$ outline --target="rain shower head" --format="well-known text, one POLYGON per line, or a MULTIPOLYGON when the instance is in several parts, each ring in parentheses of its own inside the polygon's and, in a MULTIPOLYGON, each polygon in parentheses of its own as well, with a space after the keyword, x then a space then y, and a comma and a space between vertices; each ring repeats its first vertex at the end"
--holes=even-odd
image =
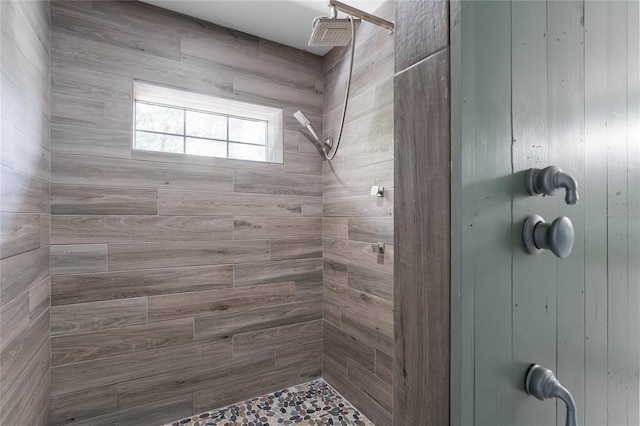
MULTIPOLYGON (((344 46, 348 45, 352 38, 352 28, 350 19, 335 18, 329 17, 318 17, 314 19, 312 26, 312 34, 308 44, 310 46, 344 46)), ((359 26, 362 20, 353 18, 355 31, 359 26)))

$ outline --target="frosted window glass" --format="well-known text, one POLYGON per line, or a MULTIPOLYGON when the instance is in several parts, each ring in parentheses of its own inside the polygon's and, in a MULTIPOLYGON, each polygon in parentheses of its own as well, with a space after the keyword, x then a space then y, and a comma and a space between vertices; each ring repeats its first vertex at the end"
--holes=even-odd
POLYGON ((226 158, 227 154, 227 143, 225 142, 202 139, 187 138, 186 143, 186 154, 226 158))
POLYGON ((183 135, 184 126, 184 114, 183 110, 141 103, 136 103, 136 130, 143 130, 183 135))
POLYGON ((255 121, 229 117, 229 139, 230 141, 250 143, 264 145, 266 142, 266 135, 267 123, 264 121, 255 121))
POLYGON ((178 136, 150 133, 142 131, 136 131, 136 149, 152 151, 166 152, 171 153, 184 153, 184 141, 182 136, 178 136))
POLYGON ((216 115, 191 111, 186 111, 186 132, 187 136, 194 136, 206 138, 226 140, 227 136, 227 117, 216 115))
POLYGON ((245 160, 258 161, 265 161, 265 147, 261 146, 249 145, 243 144, 229 143, 229 158, 245 160))

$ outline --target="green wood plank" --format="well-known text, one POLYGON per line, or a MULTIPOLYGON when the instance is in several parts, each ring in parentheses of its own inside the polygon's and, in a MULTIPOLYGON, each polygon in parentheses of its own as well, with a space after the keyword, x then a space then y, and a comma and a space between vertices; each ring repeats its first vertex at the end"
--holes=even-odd
MULTIPOLYGON (((585 178, 584 113, 584 47, 583 5, 582 1, 547 2, 548 106, 548 121, 551 162, 577 178, 580 190, 584 189, 585 178)), ((584 378, 585 342, 585 315, 584 294, 585 286, 584 273, 585 207, 584 198, 576 205, 565 205, 564 191, 553 197, 557 215, 567 216, 572 220, 576 236, 572 254, 568 258, 557 261, 557 317, 556 334, 557 346, 556 353, 557 361, 556 374, 561 383, 571 391, 578 408, 578 424, 584 424, 585 392, 584 378)), ((556 407, 556 425, 565 426, 565 404, 558 403, 556 407)), ((544 199, 540 202, 551 202, 544 199)))

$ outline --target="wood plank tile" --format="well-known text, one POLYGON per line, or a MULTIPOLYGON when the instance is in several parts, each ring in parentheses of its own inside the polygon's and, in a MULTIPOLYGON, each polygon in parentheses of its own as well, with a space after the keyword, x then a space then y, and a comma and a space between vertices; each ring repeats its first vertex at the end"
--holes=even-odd
POLYGON ((377 426, 392 426, 392 417, 391 413, 380 405, 363 390, 350 381, 346 376, 330 371, 323 376, 328 383, 332 386, 351 403, 358 407, 359 410, 366 416, 377 426))
POLYGON ((422 1, 420 2, 399 2, 395 4, 394 20, 397 24, 395 30, 395 61, 396 73, 405 69, 445 47, 448 43, 448 5, 438 1, 422 1), (415 34, 422 35, 416 38, 415 34))
POLYGON ((322 196, 322 184, 316 176, 312 176, 296 174, 279 174, 247 170, 235 170, 234 191, 241 193, 254 193, 311 196, 322 196))
POLYGON ((350 217, 348 221, 348 238, 352 240, 368 242, 382 242, 388 244, 393 245, 394 241, 393 236, 393 218, 366 218, 350 217))
POLYGON ((235 358, 230 360, 171 371, 144 378, 124 382, 117 385, 118 399, 118 407, 126 408, 183 394, 221 385, 275 369, 274 352, 263 352, 246 357, 235 358))
POLYGON ((47 311, 37 318, 30 321, 28 329, 23 333, 21 337, 5 348, 0 359, 0 368, 2 368, 3 374, 0 378, 0 398, 4 399, 15 385, 19 385, 20 381, 26 379, 21 377, 41 349, 43 345, 46 346, 47 358, 48 360, 49 320, 49 316, 47 311))
POLYGON ((65 214, 88 215, 98 214, 105 215, 150 215, 157 214, 157 190, 149 189, 116 188, 103 186, 59 185, 53 184, 51 188, 51 214, 65 214))
POLYGON ((309 341, 320 340, 322 337, 322 320, 316 320, 308 322, 301 323, 257 331, 234 335, 233 338, 233 357, 255 353, 259 351, 273 350, 290 346, 295 346, 300 340, 309 341))
POLYGON ((192 415, 192 395, 188 394, 127 409, 120 410, 101 415, 76 422, 74 424, 80 426, 92 426, 94 425, 109 426, 134 425, 139 426, 153 426, 169 422, 178 418, 184 418, 192 415))
POLYGON ((134 127, 133 122, 134 118, 133 107, 133 103, 129 101, 106 102, 106 128, 111 130, 124 132, 129 131, 134 127))
POLYGON ((108 181, 110 186, 140 188, 168 188, 216 191, 233 191, 233 172, 229 170, 197 166, 115 159, 110 159, 54 154, 52 158, 52 183, 79 185, 102 185, 108 181))
POLYGON ((322 257, 322 237, 306 237, 304 238, 294 238, 272 239, 271 242, 271 251, 270 258, 272 261, 281 260, 289 260, 307 258, 318 258, 322 257))
POLYGON ((102 387, 90 389, 79 392, 56 396, 51 399, 51 424, 58 425, 70 423, 115 411, 117 410, 116 385, 110 385, 102 387))
POLYGON ((374 197, 369 194, 370 188, 366 193, 362 193, 349 195, 326 195, 323 199, 323 210, 325 216, 338 216, 393 217, 393 206, 394 190, 385 190, 385 197, 374 197))
POLYGON ((45 181, 33 178, 27 175, 2 166, 0 169, 0 194, 1 198, 0 211, 5 212, 28 213, 45 213, 49 211, 49 184, 45 181))
POLYGON ((148 314, 148 321, 158 321, 210 314, 222 311, 231 311, 255 307, 261 307, 294 302, 294 283, 283 283, 228 289, 202 291, 191 293, 184 293, 149 297, 148 314))
POLYGON ((180 242, 169 244, 159 243, 109 244, 109 271, 137 270, 168 267, 199 266, 248 262, 259 262, 269 258, 269 240, 247 241, 202 242, 180 242))
POLYGON ((389 274, 384 272, 361 267, 354 265, 349 265, 348 270, 348 286, 355 289, 389 300, 393 300, 393 274, 389 274))
POLYGON ((302 343, 293 350, 291 348, 287 348, 276 350, 276 355, 275 360, 277 369, 283 369, 289 367, 295 367, 316 365, 320 369, 322 365, 322 340, 318 340, 306 343, 302 343))
POLYGON ((51 117, 52 123, 98 128, 105 128, 106 124, 106 107, 104 102, 89 99, 57 94, 53 93, 51 97, 51 117))
POLYGON ((373 269, 388 273, 393 273, 393 263, 394 249, 392 245, 386 245, 384 254, 372 253, 371 243, 360 242, 348 240, 343 240, 324 238, 324 256, 329 259, 350 263, 361 267, 373 269))
POLYGON ((36 249, 40 247, 40 214, 23 214, 3 213, 0 217, 0 258, 5 258, 36 249))
POLYGON ((203 412, 211 409, 211 401, 219 401, 218 404, 222 406, 234 403, 240 400, 244 400, 262 395, 271 392, 275 389, 281 389, 298 384, 307 382, 321 376, 321 365, 313 364, 306 365, 298 365, 260 374, 255 374, 251 377, 244 379, 226 383, 222 386, 214 387, 194 392, 194 407, 193 412, 203 412))
POLYGON ((301 87, 301 85, 290 81, 280 83, 273 80, 245 74, 235 73, 233 81, 234 97, 238 99, 244 99, 276 106, 288 105, 309 110, 322 111, 323 95, 315 93, 315 79, 313 88, 309 87, 301 87))
POLYGON ((124 299, 98 302, 80 303, 68 305, 56 306, 51 307, 51 335, 55 336, 73 333, 81 333, 112 328, 145 323, 147 316, 147 298, 140 297, 138 298, 124 299))
POLYGON ((197 241, 230 240, 234 238, 234 223, 232 217, 191 216, 109 215, 53 215, 51 223, 51 243, 56 244, 126 243, 131 242, 176 241, 197 241))
POLYGON ((341 329, 358 340, 368 345, 389 355, 393 355, 393 323, 383 319, 388 313, 381 315, 380 319, 373 318, 370 316, 364 317, 354 312, 347 308, 342 307, 341 312, 341 329))
POLYGON ((324 258, 323 261, 323 279, 325 285, 329 285, 348 286, 348 272, 346 264, 329 259, 324 258))
POLYGON ((105 300, 144 297, 165 294, 169 294, 226 288, 232 287, 233 269, 232 265, 217 265, 213 266, 174 268, 166 268, 150 270, 59 276, 53 276, 52 299, 53 305, 60 305, 105 300))
POLYGON ((150 28, 141 22, 135 26, 127 25, 118 20, 106 20, 93 14, 70 9, 59 8, 54 6, 52 10, 52 25, 55 31, 66 35, 128 49, 176 60, 180 58, 179 44, 180 40, 178 36, 166 31, 158 31, 158 28, 150 28))
POLYGON ((196 165, 209 167, 233 169, 244 169, 257 170, 271 172, 284 172, 284 165, 280 163, 272 163, 212 157, 196 155, 172 153, 158 152, 139 150, 132 150, 132 159, 137 160, 144 161, 190 165, 196 165))
POLYGON ((301 198, 297 196, 283 196, 234 193, 222 193, 191 191, 165 190, 158 190, 158 213, 162 215, 209 215, 232 216, 300 216, 302 212, 301 198))
POLYGON ((0 260, 0 303, 4 305, 49 275, 49 247, 45 246, 38 249, 0 260))
POLYGON ((50 217, 51 217, 49 213, 40 213, 40 245, 42 246, 50 244, 50 217))
POLYGON ((353 289, 343 285, 338 285, 325 280, 324 285, 324 289, 325 301, 343 307, 343 317, 345 308, 359 316, 364 318, 368 321, 370 320, 375 323, 380 322, 383 324, 393 324, 393 302, 376 296, 353 289))
POLYGON ((227 97, 232 94, 233 85, 232 72, 220 66, 216 67, 211 66, 207 68, 169 59, 116 47, 93 41, 69 37, 54 30, 52 34, 52 55, 54 62, 67 64, 90 69, 153 82, 166 85, 175 85, 175 81, 179 81, 183 89, 227 97), (215 72, 215 78, 210 77, 215 72))
POLYGON ((347 377, 354 385, 363 390, 373 399, 383 407, 390 412, 392 411, 393 399, 392 386, 382 380, 370 371, 358 364, 355 360, 349 359, 348 362, 348 372, 347 377))
POLYGON ((386 189, 394 188, 394 161, 385 161, 387 162, 378 163, 374 165, 374 177, 375 185, 382 186, 386 189))
POLYGON ((49 132, 45 128, 46 134, 42 135, 41 140, 33 140, 25 133, 17 128, 16 125, 3 115, 0 118, 2 126, 0 131, 3 141, 0 151, 1 155, 0 164, 29 176, 45 181, 50 181, 50 163, 49 140, 49 132))
POLYGON ((51 370, 54 396, 117 383, 167 371, 186 366, 196 367, 202 365, 231 358, 231 340, 208 340, 205 341, 150 350, 141 352, 137 352, 106 358, 54 367, 51 370))
POLYGON ((18 372, 25 372, 18 379, 14 386, 7 390, 3 386, 0 415, 0 422, 4 425, 37 424, 43 412, 47 410, 49 398, 50 384, 49 367, 49 349, 45 338, 40 345, 36 346, 35 354, 30 358, 31 364, 13 364, 13 368, 7 369, 8 364, 3 366, 3 374, 8 371, 12 375, 12 371, 19 368, 18 372))
MULTIPOLYGON (((395 322, 397 328, 395 334, 394 383, 396 390, 394 409, 398 417, 413 422, 449 423, 449 412, 450 314, 450 216, 447 212, 450 208, 450 138, 449 61, 449 50, 444 50, 397 76, 395 84, 395 138, 396 144, 395 181, 402 192, 398 194, 394 210, 394 235, 403 246, 398 252, 394 288, 396 305, 395 322), (429 143, 416 143, 416 133, 429 143), (424 190, 417 188, 429 188, 418 199, 415 194, 424 190), (416 87, 425 87, 425 93, 417 94, 416 87), (426 288, 423 277, 429 277, 426 288), (428 382, 423 379, 427 376, 432 377, 428 382), (399 417, 408 412, 409 417, 399 417), (425 405, 425 397, 430 402, 425 405)), ((424 7, 445 7, 425 3, 424 7)), ((490 347, 484 341, 485 351, 490 347)))
POLYGON ((322 259, 314 258, 316 259, 302 259, 257 263, 247 263, 234 266, 234 285, 235 287, 278 282, 303 280, 312 276, 322 270, 322 259))
POLYGON ((130 128, 125 131, 116 131, 100 128, 80 127, 75 125, 59 124, 53 123, 51 130, 51 152, 59 154, 81 155, 86 156, 127 159, 131 158, 132 136, 130 128))
POLYGON ((314 197, 306 196, 302 198, 303 202, 302 207, 302 216, 321 217, 323 214, 323 210, 322 197, 314 197))
POLYGON ((270 306, 232 312, 222 312, 210 315, 195 317, 195 339, 199 340, 222 337, 230 337, 237 334, 296 323, 309 321, 322 318, 322 313, 320 304, 314 301, 270 306))
POLYGON ((117 75, 79 67, 69 64, 53 63, 51 70, 51 89, 53 93, 63 94, 78 97, 105 101, 122 100, 127 100, 132 101, 132 79, 117 75))
POLYGON ((348 217, 323 217, 323 237, 327 238, 348 239, 348 217))
POLYGON ((322 158, 324 158, 317 154, 305 154, 301 153, 287 152, 284 159, 285 171, 287 173, 294 173, 308 175, 321 176, 323 171, 322 158))
POLYGON ((233 237, 237 240, 250 239, 265 239, 295 237, 322 237, 322 218, 281 218, 246 216, 235 216, 234 221, 233 237))
POLYGON ((393 383, 393 356, 387 354, 382 351, 376 350, 375 355, 375 374, 391 386, 393 383))
POLYGON ((79 244, 77 245, 54 245, 50 246, 51 260, 51 275, 73 274, 103 272, 107 270, 107 244, 79 244))
POLYGON ((8 347, 17 340, 21 338, 28 329, 30 324, 29 305, 29 292, 24 292, 0 308, 0 333, 3 337, 0 341, 0 354, 8 347))
POLYGON ((331 323, 324 321, 323 328, 323 355, 335 358, 343 365, 345 374, 346 374, 347 358, 351 358, 357 361, 361 365, 371 371, 374 371, 375 365, 375 354, 374 349, 346 333, 331 323))
POLYGON ((51 277, 48 277, 29 289, 28 297, 29 301, 28 313, 31 321, 35 320, 43 314, 48 315, 51 304, 51 299, 50 295, 51 291, 51 277))
POLYGON ((338 327, 340 327, 340 320, 341 310, 340 306, 324 301, 323 302, 323 319, 329 322, 338 327))
POLYGON ((295 298, 296 302, 307 301, 316 301, 321 304, 323 297, 323 291, 324 293, 322 274, 319 270, 319 272, 303 279, 296 280, 295 298))
POLYGON ((51 337, 51 358, 52 366, 67 364, 135 352, 188 343, 193 341, 194 327, 194 318, 186 318, 177 320, 138 325, 134 325, 84 333, 73 334, 51 337))

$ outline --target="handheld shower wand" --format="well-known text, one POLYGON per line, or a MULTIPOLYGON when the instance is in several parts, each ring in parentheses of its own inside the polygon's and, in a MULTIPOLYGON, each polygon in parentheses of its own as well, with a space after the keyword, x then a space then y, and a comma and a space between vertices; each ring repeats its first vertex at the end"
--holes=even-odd
POLYGON ((310 121, 302 112, 298 110, 298 111, 293 114, 300 124, 307 129, 315 141, 317 146, 323 149, 330 150, 333 144, 332 138, 328 138, 323 142, 315 130, 310 121))

